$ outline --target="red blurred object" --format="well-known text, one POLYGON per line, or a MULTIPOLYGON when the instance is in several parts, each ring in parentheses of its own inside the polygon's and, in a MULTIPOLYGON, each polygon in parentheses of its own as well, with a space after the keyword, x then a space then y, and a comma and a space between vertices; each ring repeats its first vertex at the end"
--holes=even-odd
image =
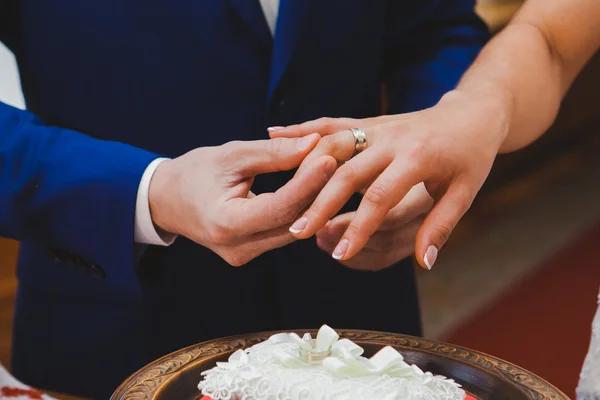
POLYGON ((43 398, 42 393, 36 390, 32 389, 11 387, 0 387, 0 399, 3 399, 25 397, 31 400, 42 400, 43 398))

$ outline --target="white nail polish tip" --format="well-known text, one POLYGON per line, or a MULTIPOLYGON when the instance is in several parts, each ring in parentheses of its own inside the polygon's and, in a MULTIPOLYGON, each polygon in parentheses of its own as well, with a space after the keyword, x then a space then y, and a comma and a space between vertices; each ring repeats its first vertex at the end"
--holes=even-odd
POLYGON ((289 230, 290 232, 294 234, 298 234, 302 232, 302 230, 296 229, 294 229, 290 227, 289 230))
POLYGON ((333 255, 332 253, 332 258, 336 259, 337 260, 341 260, 342 256, 343 255, 337 255, 334 253, 333 255))
POLYGON ((431 270, 432 266, 428 260, 427 255, 425 255, 424 260, 425 263, 428 270, 431 270))
POLYGON ((436 261, 438 253, 438 249, 434 246, 430 245, 427 250, 424 257, 424 262, 428 270, 431 270, 433 265, 436 261))

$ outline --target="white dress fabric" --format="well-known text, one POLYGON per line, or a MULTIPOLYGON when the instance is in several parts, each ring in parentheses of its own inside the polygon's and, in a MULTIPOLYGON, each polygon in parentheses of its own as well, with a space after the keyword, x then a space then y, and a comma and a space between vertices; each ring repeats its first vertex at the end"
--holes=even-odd
MULTIPOLYGON (((588 352, 584 362, 583 368, 581 372, 579 384, 577 390, 577 400, 600 400, 600 305, 598 308, 592 324, 592 335, 588 352)), ((599 305, 600 303, 600 294, 599 296, 599 305)))

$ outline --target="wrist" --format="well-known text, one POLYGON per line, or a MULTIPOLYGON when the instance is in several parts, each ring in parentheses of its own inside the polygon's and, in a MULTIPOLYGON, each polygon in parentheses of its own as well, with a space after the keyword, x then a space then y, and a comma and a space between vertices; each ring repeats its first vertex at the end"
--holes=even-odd
POLYGON ((491 84, 475 87, 460 86, 456 89, 445 94, 440 101, 440 104, 452 101, 457 101, 467 103, 471 105, 476 104, 473 107, 469 106, 467 109, 475 111, 477 115, 482 116, 488 120, 486 124, 489 128, 486 132, 482 132, 487 140, 496 148, 498 153, 503 152, 503 148, 508 138, 511 127, 514 105, 514 97, 510 91, 500 84, 491 84))
POLYGON ((170 222, 171 218, 169 194, 172 190, 170 183, 172 179, 170 169, 171 160, 164 160, 156 169, 153 175, 148 188, 148 202, 152 221, 156 230, 160 232, 171 234, 177 234, 175 227, 170 222))

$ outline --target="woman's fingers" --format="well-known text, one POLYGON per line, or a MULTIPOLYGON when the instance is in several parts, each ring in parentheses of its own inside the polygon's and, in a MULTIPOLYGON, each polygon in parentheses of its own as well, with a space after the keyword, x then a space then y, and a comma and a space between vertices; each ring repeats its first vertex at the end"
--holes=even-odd
POLYGON ((337 259, 346 260, 352 257, 362 249, 384 220, 390 210, 404 198, 414 185, 420 181, 417 169, 402 162, 395 161, 376 179, 366 191, 353 219, 345 233, 333 252, 332 256, 337 259))
POLYGON ((421 266, 428 269, 432 268, 437 258, 438 252, 446 242, 458 222, 469 209, 476 194, 466 185, 460 185, 458 182, 451 185, 446 192, 434 206, 432 210, 426 218, 417 236, 416 249, 416 254, 417 260, 421 266))
POLYGON ((272 127, 267 129, 271 138, 285 137, 290 138, 305 136, 314 133, 318 133, 322 136, 326 136, 334 133, 353 128, 357 128, 359 123, 361 127, 364 126, 364 120, 359 120, 348 118, 329 118, 325 117, 319 119, 285 127, 272 127))
POLYGON ((318 133, 322 136, 326 136, 340 131, 355 128, 365 128, 383 124, 393 121, 408 121, 418 113, 416 112, 397 115, 387 115, 362 119, 344 118, 331 118, 325 117, 299 124, 285 127, 272 127, 268 128, 269 135, 273 138, 280 137, 286 137, 291 138, 305 136, 314 133, 318 133))
POLYGON ((292 226, 290 230, 298 239, 305 239, 311 237, 329 221, 344 205, 350 197, 383 171, 389 163, 384 155, 380 155, 375 148, 365 151, 347 162, 336 171, 331 179, 319 194, 309 209, 292 226))

